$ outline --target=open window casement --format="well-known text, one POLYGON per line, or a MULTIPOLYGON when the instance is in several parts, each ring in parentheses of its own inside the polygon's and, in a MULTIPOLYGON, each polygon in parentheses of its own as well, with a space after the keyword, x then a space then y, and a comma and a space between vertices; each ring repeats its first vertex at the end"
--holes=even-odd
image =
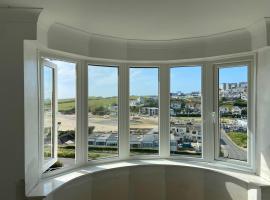
POLYGON ((57 138, 57 124, 56 120, 57 102, 57 65, 42 58, 40 61, 40 139, 41 167, 41 171, 44 172, 50 168, 57 160, 57 147, 58 143, 57 138))

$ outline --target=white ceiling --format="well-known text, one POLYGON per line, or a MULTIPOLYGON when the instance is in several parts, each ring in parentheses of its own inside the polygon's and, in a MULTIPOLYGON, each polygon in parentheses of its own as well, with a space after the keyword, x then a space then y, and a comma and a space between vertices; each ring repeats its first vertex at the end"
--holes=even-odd
POLYGON ((270 0, 0 0, 0 6, 38 7, 45 8, 40 17, 40 23, 60 23, 92 33, 129 39, 158 40, 165 40, 204 36, 233 30, 245 27, 264 17, 270 16, 270 0))

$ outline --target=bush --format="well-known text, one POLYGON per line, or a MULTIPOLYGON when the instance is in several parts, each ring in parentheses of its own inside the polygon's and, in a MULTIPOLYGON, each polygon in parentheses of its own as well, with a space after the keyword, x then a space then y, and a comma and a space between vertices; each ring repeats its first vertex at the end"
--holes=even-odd
POLYGON ((158 153, 158 150, 156 149, 141 149, 137 148, 139 149, 135 148, 134 149, 130 149, 131 152, 136 153, 141 153, 150 154, 154 154, 158 153))
POLYGON ((93 146, 89 146, 88 149, 90 151, 117 151, 117 147, 101 146, 103 147, 93 146))
POLYGON ((58 151, 58 157, 61 158, 75 158, 75 149, 76 148, 72 149, 59 148, 58 151))
POLYGON ((91 110, 92 114, 94 115, 98 115, 102 116, 105 115, 109 115, 110 114, 110 110, 107 108, 103 106, 96 106, 98 107, 93 107, 91 110))
POLYGON ((247 101, 246 100, 238 99, 234 102, 233 106, 234 104, 234 106, 243 107, 247 107, 247 101))
POLYGON ((228 134, 228 135, 234 143, 238 146, 243 148, 247 148, 247 134, 239 132, 231 132, 229 133, 228 134))
POLYGON ((70 108, 72 109, 63 110, 59 110, 59 112, 66 115, 69 114, 75 114, 75 108, 70 108))

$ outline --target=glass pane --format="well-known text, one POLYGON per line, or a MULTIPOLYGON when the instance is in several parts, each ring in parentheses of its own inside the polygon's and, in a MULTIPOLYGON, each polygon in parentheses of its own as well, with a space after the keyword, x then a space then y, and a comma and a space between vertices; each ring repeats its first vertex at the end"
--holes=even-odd
POLYGON ((118 156, 118 67, 96 66, 89 65, 88 68, 88 134, 88 159, 94 160, 101 158, 107 158, 111 157, 118 156))
POLYGON ((41 69, 43 69, 43 88, 44 86, 43 94, 43 98, 44 98, 43 102, 43 107, 44 113, 43 111, 44 125, 44 132, 43 130, 44 136, 44 159, 45 161, 53 157, 53 69, 49 67, 45 66, 41 69))
POLYGON ((240 66, 238 67, 233 67, 219 68, 219 99, 218 107, 219 113, 219 124, 220 146, 220 152, 219 156, 225 158, 243 161, 247 161, 247 115, 248 87, 248 66, 240 66))
POLYGON ((63 167, 67 167, 71 166, 75 164, 75 151, 76 129, 76 64, 74 63, 67 62, 55 60, 50 61, 57 65, 57 78, 58 110, 56 118, 57 122, 58 136, 58 161, 53 167, 55 169, 63 167))
POLYGON ((130 145, 131 155, 151 155, 159 153, 159 73, 158 68, 137 68, 133 67, 135 68, 130 68, 130 94, 129 98, 130 110, 130 145))
POLYGON ((192 156, 197 156, 201 157, 202 147, 202 121, 201 112, 202 108, 201 85, 201 66, 196 66, 194 67, 174 67, 170 69, 170 149, 171 155, 178 155, 180 154, 192 156))

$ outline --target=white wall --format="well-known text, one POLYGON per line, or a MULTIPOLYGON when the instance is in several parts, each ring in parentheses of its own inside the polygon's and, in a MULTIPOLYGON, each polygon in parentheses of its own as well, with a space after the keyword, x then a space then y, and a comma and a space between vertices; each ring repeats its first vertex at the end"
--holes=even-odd
POLYGON ((1 141, 0 150, 1 154, 0 175, 0 200, 15 200, 24 199, 24 53, 23 55, 24 46, 23 39, 36 39, 36 25, 37 17, 40 11, 39 9, 14 9, 0 8, 0 61, 1 71, 0 75, 1 113, 0 117, 1 131, 0 129, 1 141))
MULTIPOLYGON (((48 48, 91 57, 114 59, 135 60, 168 60, 183 59, 200 58, 237 53, 251 51, 251 34, 247 29, 243 29, 211 36, 205 37, 185 39, 162 41, 150 41, 128 40, 117 38, 99 36, 79 30, 60 24, 55 23, 49 27, 48 33, 46 41, 41 41, 48 44, 48 48)), ((40 38, 44 38, 40 32, 40 38)))
POLYGON ((38 183, 39 179, 39 139, 38 135, 39 129, 39 125, 37 122, 39 117, 38 114, 39 107, 38 102, 38 78, 37 73, 38 75, 37 50, 36 45, 29 41, 24 41, 24 110, 25 124, 24 139, 25 145, 24 143, 25 157, 25 183, 26 193, 38 183))
POLYGON ((72 200, 76 199, 85 200, 105 200, 109 199, 128 200, 173 200, 177 199, 186 200, 248 200, 248 187, 247 183, 226 175, 202 169, 189 167, 169 166, 135 166, 104 171, 75 180, 51 194, 45 199, 50 200, 72 200))
POLYGON ((270 92, 269 88, 270 82, 270 49, 266 49, 259 51, 258 56, 257 79, 257 132, 256 130, 257 138, 257 153, 258 173, 263 177, 270 180, 270 131, 269 127, 270 115, 270 92))

